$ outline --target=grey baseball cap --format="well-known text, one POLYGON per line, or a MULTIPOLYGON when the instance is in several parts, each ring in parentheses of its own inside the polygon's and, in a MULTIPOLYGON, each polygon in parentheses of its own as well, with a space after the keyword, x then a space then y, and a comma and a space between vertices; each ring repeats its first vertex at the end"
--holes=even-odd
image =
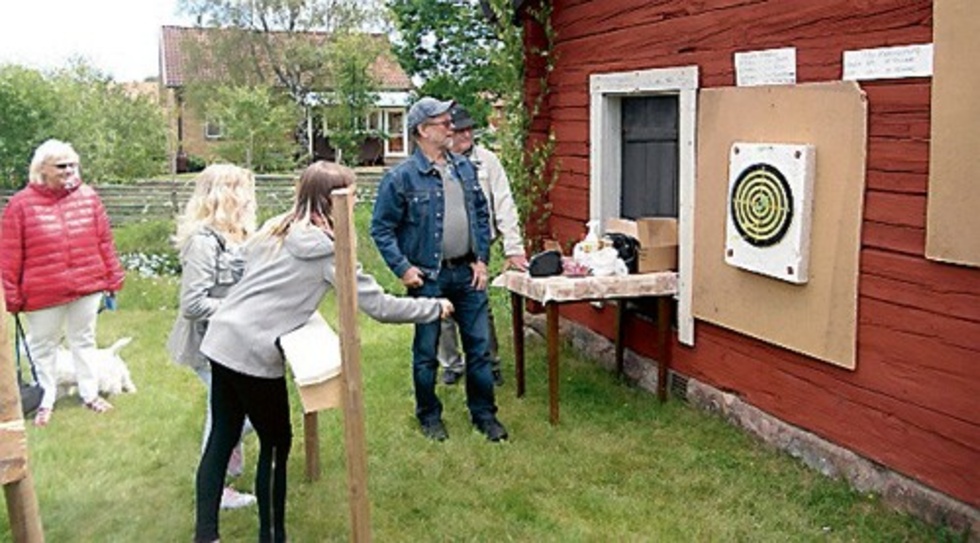
POLYGON ((441 101, 429 96, 426 96, 421 98, 412 105, 408 113, 407 122, 407 127, 410 134, 414 135, 416 131, 416 127, 430 118, 435 117, 449 111, 454 104, 453 100, 445 101, 441 101))

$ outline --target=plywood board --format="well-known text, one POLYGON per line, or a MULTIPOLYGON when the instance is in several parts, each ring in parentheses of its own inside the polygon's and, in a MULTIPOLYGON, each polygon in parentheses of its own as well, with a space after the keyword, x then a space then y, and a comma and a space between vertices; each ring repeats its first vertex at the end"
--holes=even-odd
POLYGON ((932 259, 973 266, 980 266, 980 187, 978 180, 980 168, 980 72, 976 68, 976 53, 980 48, 980 3, 975 0, 934 0, 934 73, 932 86, 930 168, 927 215, 926 256, 932 259))
POLYGON ((693 308, 696 317, 844 368, 856 368, 856 336, 859 253, 865 177, 867 131, 867 107, 865 95, 854 82, 834 82, 807 85, 703 89, 699 98, 693 308), (814 182, 809 283, 802 285, 791 284, 730 266, 723 261, 728 198, 728 159, 731 146, 735 141, 810 144, 816 147, 816 176, 814 182))
POLYGON ((298 386, 298 390, 304 413, 313 413, 329 409, 342 407, 344 380, 342 375, 338 375, 324 382, 308 385, 298 386))

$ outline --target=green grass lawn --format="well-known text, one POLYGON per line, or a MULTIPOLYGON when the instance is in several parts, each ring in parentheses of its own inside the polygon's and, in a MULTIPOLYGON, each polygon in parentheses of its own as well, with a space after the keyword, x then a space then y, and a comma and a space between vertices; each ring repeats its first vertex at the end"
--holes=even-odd
MULTIPOLYGON (((826 479, 786 455, 767 448, 720 419, 698 411, 675 399, 660 405, 650 393, 622 384, 616 377, 567 349, 562 353, 562 423, 556 427, 549 425, 544 342, 529 340, 526 398, 515 398, 511 345, 501 345, 507 381, 498 391, 499 415, 511 434, 509 443, 491 444, 469 426, 463 387, 438 385, 451 438, 440 444, 423 439, 414 420, 410 364, 411 326, 380 325, 362 315, 361 329, 372 531, 375 541, 931 541, 958 540, 955 535, 886 509, 875 496, 855 493, 845 483, 826 479)), ((146 279, 131 273, 117 312, 100 316, 99 341, 104 346, 125 335, 135 340, 122 351, 140 391, 112 398, 117 410, 97 417, 71 398, 60 401, 47 429, 28 428, 30 459, 47 541, 150 542, 189 541, 193 536, 195 476, 206 393, 194 374, 169 362, 164 343, 175 314, 177 283, 174 279, 146 279)), ((289 467, 288 528, 292 542, 347 541, 349 524, 342 414, 334 410, 320 414, 322 479, 313 483, 305 481, 301 408, 294 392, 294 446, 289 467)), ((223 542, 254 541, 258 527, 255 507, 221 513, 223 542)), ((382 265, 366 233, 367 211, 358 209, 361 261, 395 291, 401 290, 382 265)), ((253 435, 247 439, 247 472, 235 485, 250 490, 258 445, 253 435)), ((501 293, 493 293, 500 338, 509 338, 508 308, 501 293)), ((118 235, 122 251, 131 243, 144 249, 153 244, 130 231, 118 235)), ((337 322, 332 296, 322 309, 329 322, 337 322)), ((0 518, 0 540, 10 540, 9 522, 0 518)))

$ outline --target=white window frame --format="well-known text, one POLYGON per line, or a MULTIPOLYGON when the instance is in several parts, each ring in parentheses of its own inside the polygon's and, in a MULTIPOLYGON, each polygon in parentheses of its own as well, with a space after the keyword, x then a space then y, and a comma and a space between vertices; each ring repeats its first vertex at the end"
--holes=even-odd
POLYGON ((206 140, 219 140, 224 138, 223 127, 219 119, 210 118, 205 121, 203 129, 204 131, 204 136, 206 140), (216 131, 212 130, 216 127, 216 131))
POLYGON ((595 74, 590 75, 590 218, 604 226, 606 219, 621 216, 622 145, 621 116, 623 98, 656 95, 676 95, 679 99, 679 164, 679 259, 678 268, 679 278, 677 299, 678 305, 678 335, 680 343, 694 346, 694 321, 692 311, 692 299, 695 183, 696 175, 696 145, 698 66, 681 67, 595 74))
POLYGON ((407 110, 404 108, 382 108, 383 118, 382 116, 384 136, 383 140, 384 146, 384 152, 386 157, 407 157, 409 148, 408 133, 406 125, 407 117, 407 110), (402 151, 393 153, 390 149, 390 138, 392 135, 390 132, 390 115, 397 113, 402 115, 401 135, 402 145, 402 151))

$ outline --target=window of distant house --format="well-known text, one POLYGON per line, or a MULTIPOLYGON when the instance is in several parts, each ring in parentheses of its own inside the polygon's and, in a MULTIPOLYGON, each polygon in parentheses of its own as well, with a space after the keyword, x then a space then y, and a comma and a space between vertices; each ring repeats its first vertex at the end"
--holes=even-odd
POLYGON ((208 119, 205 124, 205 138, 210 140, 219 139, 223 138, 223 131, 222 126, 220 121, 216 119, 208 119))
POLYGON ((377 110, 370 112, 367 116, 366 128, 372 132, 376 132, 380 131, 382 127, 381 120, 381 111, 377 110))
POLYGON ((404 110, 386 110, 387 124, 387 136, 386 140, 387 150, 388 154, 403 155, 406 151, 405 138, 406 138, 404 122, 404 110))

